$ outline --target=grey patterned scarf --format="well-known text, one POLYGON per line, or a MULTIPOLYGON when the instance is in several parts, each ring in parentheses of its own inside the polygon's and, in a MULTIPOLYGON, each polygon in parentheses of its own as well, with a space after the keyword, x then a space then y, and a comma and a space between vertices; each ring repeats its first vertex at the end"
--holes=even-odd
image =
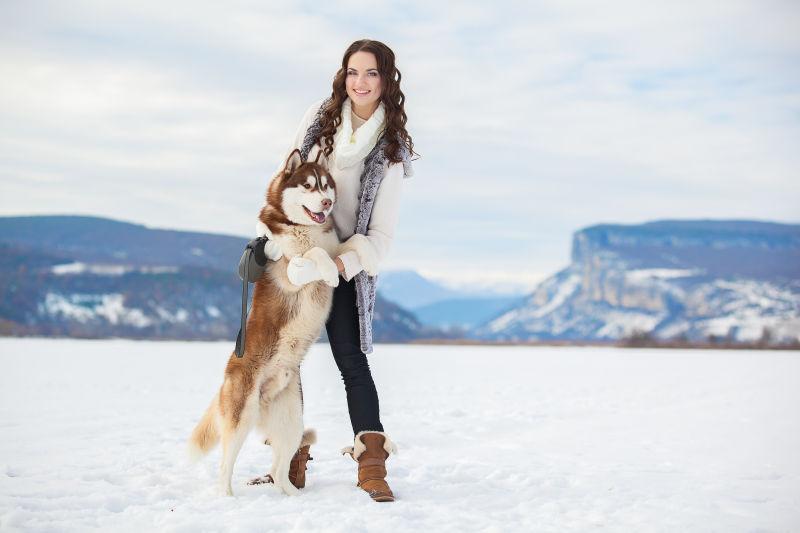
MULTIPOLYGON (((383 152, 388 140, 382 136, 364 160, 364 169, 360 179, 359 204, 355 233, 366 235, 375 198, 381 182, 384 177, 388 159, 383 152)), ((369 354, 373 351, 372 343, 373 335, 372 326, 376 296, 377 276, 369 276, 363 270, 354 276, 360 331, 360 341, 362 353, 369 354)), ((321 128, 320 121, 322 113, 329 100, 324 100, 314 120, 307 130, 300 150, 302 158, 306 160, 313 146, 317 143, 321 128)), ((402 153, 405 179, 413 175, 410 159, 410 154, 404 145, 402 153)))

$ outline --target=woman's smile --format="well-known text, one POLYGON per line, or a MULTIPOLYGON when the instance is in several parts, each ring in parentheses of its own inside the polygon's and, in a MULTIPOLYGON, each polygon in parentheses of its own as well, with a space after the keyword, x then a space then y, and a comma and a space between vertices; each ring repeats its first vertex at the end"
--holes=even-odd
POLYGON ((364 51, 360 51, 351 55, 347 65, 345 83, 346 92, 354 104, 353 108, 357 115, 367 119, 379 105, 382 89, 382 82, 378 67, 377 59, 374 54, 364 51))

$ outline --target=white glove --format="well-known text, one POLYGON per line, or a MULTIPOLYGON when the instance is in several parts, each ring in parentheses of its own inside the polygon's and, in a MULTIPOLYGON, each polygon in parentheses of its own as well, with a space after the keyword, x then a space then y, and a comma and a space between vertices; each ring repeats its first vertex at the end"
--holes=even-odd
POLYGON ((289 262, 287 269, 287 275, 291 283, 297 286, 301 286, 314 281, 321 280, 322 276, 313 260, 304 258, 300 256, 294 256, 289 262))

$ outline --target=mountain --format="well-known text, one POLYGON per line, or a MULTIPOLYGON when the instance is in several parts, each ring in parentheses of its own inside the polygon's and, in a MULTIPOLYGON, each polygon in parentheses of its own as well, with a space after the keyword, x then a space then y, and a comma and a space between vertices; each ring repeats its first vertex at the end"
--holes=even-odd
MULTIPOLYGON (((246 239, 233 236, 156 229, 102 218, 77 216, 32 216, 28 217, 0 217, 0 334, 173 339, 235 339, 239 325, 241 282, 235 273, 246 239)), ((437 337, 439 332, 421 324, 412 313, 379 295, 376 302, 374 329, 375 339, 385 342, 402 342, 421 337, 437 337)))
POLYGON ((543 282, 520 304, 475 329, 472 334, 478 338, 500 340, 566 339, 571 340, 612 340, 641 335, 662 339, 679 339, 698 341, 721 338, 739 342, 757 340, 765 336, 773 340, 797 340, 800 336, 800 225, 745 221, 662 221, 636 225, 597 225, 579 231, 573 236, 571 264, 543 282))
POLYGON ((457 297, 460 293, 445 287, 438 283, 427 278, 412 270, 395 270, 382 273, 380 280, 380 289, 383 295, 402 306, 409 309, 413 309, 439 301, 457 297))
POLYGON ((466 331, 496 316, 501 312, 516 304, 522 299, 519 295, 515 297, 498 297, 472 298, 464 297, 454 298, 438 301, 413 309, 414 315, 424 324, 449 330, 460 329, 466 331))
POLYGON ((487 280, 479 282, 453 281, 440 281, 426 277, 412 270, 390 270, 381 273, 381 290, 386 297, 409 309, 416 311, 431 305, 450 300, 471 300, 483 303, 491 300, 504 301, 511 301, 515 298, 523 295, 529 291, 530 285, 523 283, 500 282, 487 280))
POLYGON ((427 278, 412 270, 397 270, 381 273, 380 290, 383 295, 413 312, 419 321, 426 326, 433 328, 442 328, 454 334, 459 331, 463 332, 484 322, 520 299, 524 293, 518 286, 484 284, 476 288, 474 284, 452 285, 427 278))
POLYGON ((36 253, 46 252, 87 264, 113 264, 135 266, 171 265, 209 268, 225 271, 234 271, 247 239, 234 236, 149 228, 145 226, 103 218, 84 216, 27 216, 23 217, 0 217, 0 242, 36 253))

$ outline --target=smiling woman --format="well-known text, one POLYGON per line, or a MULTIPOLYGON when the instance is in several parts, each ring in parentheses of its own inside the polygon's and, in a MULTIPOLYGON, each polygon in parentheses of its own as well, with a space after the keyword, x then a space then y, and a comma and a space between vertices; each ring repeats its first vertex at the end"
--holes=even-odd
MULTIPOLYGON (((287 152, 298 150, 303 158, 318 161, 326 167, 336 183, 336 199, 332 212, 335 230, 341 241, 363 234, 370 255, 379 263, 386 255, 391 244, 398 217, 400 195, 404 178, 412 176, 410 158, 414 153, 412 140, 406 129, 405 97, 400 88, 401 75, 395 64, 394 52, 382 42, 359 39, 345 50, 341 67, 334 76, 331 97, 313 104, 307 111, 287 152)), ((333 355, 344 381, 349 413, 354 434, 354 445, 344 450, 359 463, 358 484, 376 501, 394 501, 394 496, 386 481, 385 459, 396 449, 380 422, 378 395, 367 359, 372 350, 372 320, 375 304, 376 276, 366 274, 356 251, 346 251, 334 259, 344 281, 335 288, 332 305, 326 328, 333 355)), ((292 462, 292 469, 302 477, 308 449, 298 451, 292 462)), ((300 277, 291 272, 290 278, 311 282, 321 279, 320 273, 305 271, 314 267, 308 265, 300 277)), ((266 247, 266 256, 281 257, 281 252, 271 240, 266 247)), ((288 269, 299 268, 296 264, 290 263, 288 269)))
POLYGON ((381 94, 381 80, 376 58, 372 53, 360 51, 353 54, 349 59, 346 74, 346 88, 348 96, 352 103, 352 110, 360 120, 366 121, 378 107, 381 94))

